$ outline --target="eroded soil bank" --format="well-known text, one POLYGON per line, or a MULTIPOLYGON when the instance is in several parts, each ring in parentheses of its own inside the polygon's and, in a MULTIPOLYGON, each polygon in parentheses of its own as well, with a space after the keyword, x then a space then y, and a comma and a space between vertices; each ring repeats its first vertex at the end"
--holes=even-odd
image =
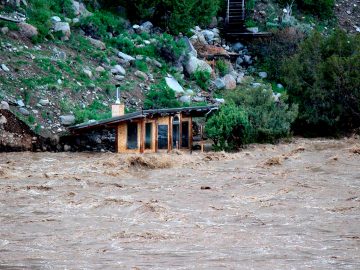
POLYGON ((1 153, 0 158, 0 269, 360 269, 360 143, 359 139, 333 140, 309 140, 299 139, 289 144, 252 146, 238 154, 185 154, 130 156, 111 154, 65 153, 1 153))

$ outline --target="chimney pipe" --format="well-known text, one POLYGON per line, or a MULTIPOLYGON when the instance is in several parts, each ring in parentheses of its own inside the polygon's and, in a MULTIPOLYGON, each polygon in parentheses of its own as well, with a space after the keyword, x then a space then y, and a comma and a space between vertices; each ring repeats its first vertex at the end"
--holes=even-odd
POLYGON ((117 85, 116 92, 116 101, 114 105, 112 105, 112 117, 116 117, 123 116, 125 113, 125 105, 123 104, 121 104, 120 98, 120 94, 119 85, 117 85))

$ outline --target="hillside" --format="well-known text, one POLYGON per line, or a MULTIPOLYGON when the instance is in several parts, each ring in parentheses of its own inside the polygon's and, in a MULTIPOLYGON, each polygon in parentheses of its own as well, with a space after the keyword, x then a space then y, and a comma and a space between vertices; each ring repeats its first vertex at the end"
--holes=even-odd
MULTIPOLYGON (((45 10, 41 0, 20 2, 19 8, 3 3, 0 7, 0 14, 8 18, 19 19, 19 12, 27 17, 26 22, 14 23, 0 20, 0 98, 2 109, 8 108, 26 122, 37 133, 47 136, 61 134, 66 131, 66 126, 86 121, 110 117, 110 106, 115 100, 116 87, 120 88, 122 99, 128 111, 135 111, 144 107, 144 101, 149 94, 169 87, 176 97, 178 106, 213 104, 220 104, 224 102, 225 91, 230 91, 236 88, 272 84, 273 96, 276 101, 284 92, 283 80, 273 75, 264 64, 252 41, 244 41, 224 44, 220 37, 221 17, 214 21, 209 26, 193 27, 189 35, 168 35, 163 29, 143 19, 136 25, 132 19, 123 17, 123 8, 113 9, 109 12, 104 10, 94 10, 92 6, 74 1, 64 1, 64 6, 53 5, 50 10, 45 10), (46 19, 34 16, 34 11, 46 13, 46 19), (213 61, 213 55, 221 55, 213 61)), ((336 1, 335 12, 336 18, 335 22, 321 21, 315 17, 294 9, 292 16, 286 17, 282 6, 275 1, 255 1, 254 11, 249 14, 248 27, 257 27, 261 30, 272 31, 268 26, 283 27, 276 18, 290 18, 286 27, 290 29, 323 29, 335 28, 336 24, 351 33, 359 32, 360 21, 359 1, 344 1, 336 1)), ((295 48, 303 38, 297 34, 295 48)))

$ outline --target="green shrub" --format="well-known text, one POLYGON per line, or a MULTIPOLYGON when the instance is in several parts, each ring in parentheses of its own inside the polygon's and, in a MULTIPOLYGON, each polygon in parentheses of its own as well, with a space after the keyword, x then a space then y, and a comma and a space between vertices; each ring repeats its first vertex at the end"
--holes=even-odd
POLYGON ((249 142, 249 140, 251 133, 251 127, 249 122, 249 118, 246 111, 242 108, 237 106, 233 103, 222 106, 219 111, 208 120, 206 126, 206 133, 208 137, 214 141, 214 147, 216 151, 223 150, 229 151, 239 149, 243 145, 249 142))
POLYGON ((287 61, 283 67, 284 79, 291 102, 299 104, 299 115, 295 127, 297 132, 307 135, 337 135, 338 133, 347 132, 360 127, 360 37, 348 35, 341 30, 337 30, 330 37, 325 37, 316 32, 302 44, 298 53, 287 61))
POLYGON ((252 130, 251 138, 253 142, 274 142, 283 137, 289 136, 291 129, 291 125, 295 120, 298 112, 296 104, 290 107, 286 103, 286 97, 284 94, 277 103, 275 102, 271 85, 257 87, 249 86, 229 92, 225 95, 225 99, 233 102, 238 106, 242 107, 248 114, 252 130))
POLYGON ((169 29, 172 33, 177 34, 180 32, 187 33, 190 28, 196 25, 200 25, 204 26, 211 22, 212 17, 215 16, 220 8, 220 0, 184 0, 180 1, 176 0, 134 0, 132 1, 123 1, 129 14, 128 18, 134 18, 140 20, 140 21, 148 19, 169 29))
POLYGON ((196 70, 194 74, 192 76, 193 80, 195 80, 196 84, 203 90, 207 90, 209 86, 211 77, 211 73, 209 71, 197 70, 196 70))
POLYGON ((40 42, 44 40, 44 38, 48 36, 51 26, 50 18, 55 15, 62 14, 67 17, 74 17, 72 6, 72 0, 51 0, 53 1, 45 0, 33 0, 29 3, 30 5, 27 11, 28 22, 38 28, 39 35, 32 41, 36 42, 40 42))
POLYGON ((291 125, 294 121, 297 115, 297 105, 289 107, 285 102, 287 97, 283 96, 276 102, 273 96, 273 92, 270 85, 255 88, 249 85, 244 88, 225 93, 225 97, 227 104, 221 108, 219 112, 210 118, 206 125, 206 133, 214 142, 215 150, 235 150, 245 144, 249 143, 258 142, 262 143, 269 142, 275 142, 281 138, 286 137, 290 135, 291 125))
POLYGON ((219 72, 220 76, 224 76, 229 73, 229 68, 228 64, 225 60, 221 59, 217 61, 216 62, 216 67, 219 72))
MULTIPOLYGON (((335 3, 335 0, 295 0, 295 2, 299 9, 312 14, 318 16, 323 19, 329 19, 333 15, 335 3)), ((279 3, 284 6, 292 2, 289 0, 278 0, 279 3)))
POLYGON ((111 117, 111 112, 109 107, 104 105, 96 99, 93 103, 84 109, 79 107, 76 107, 74 111, 75 116, 76 120, 76 124, 86 122, 90 120, 99 120, 106 119, 111 117))
POLYGON ((273 80, 278 80, 281 76, 281 69, 279 69, 283 62, 292 56, 297 52, 299 44, 305 39, 305 34, 295 28, 287 28, 273 32, 274 36, 270 39, 261 40, 252 42, 249 46, 250 51, 254 52, 254 54, 258 56, 258 60, 256 64, 258 69, 262 70, 267 72, 269 76, 268 79, 273 80))
POLYGON ((146 63, 146 62, 138 60, 135 63, 136 68, 141 71, 146 72, 148 72, 148 67, 146 63))
POLYGON ((147 109, 173 108, 180 107, 180 103, 176 98, 175 92, 167 86, 165 82, 164 81, 160 83, 152 85, 150 90, 146 95, 144 103, 144 108, 147 109))
POLYGON ((82 18, 80 22, 80 26, 85 33, 97 39, 105 38, 109 38, 108 33, 110 33, 116 36, 120 34, 124 29, 124 18, 117 16, 112 13, 107 11, 102 10, 100 11, 95 11, 93 15, 82 18))

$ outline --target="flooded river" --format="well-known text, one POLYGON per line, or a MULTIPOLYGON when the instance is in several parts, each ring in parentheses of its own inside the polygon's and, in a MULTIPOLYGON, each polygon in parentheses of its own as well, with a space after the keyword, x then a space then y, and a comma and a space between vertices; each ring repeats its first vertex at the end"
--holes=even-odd
POLYGON ((360 141, 355 139, 339 140, 311 140, 299 139, 289 144, 252 146, 237 154, 182 154, 131 156, 112 154, 80 153, 0 153, 0 269, 360 269, 360 141))

